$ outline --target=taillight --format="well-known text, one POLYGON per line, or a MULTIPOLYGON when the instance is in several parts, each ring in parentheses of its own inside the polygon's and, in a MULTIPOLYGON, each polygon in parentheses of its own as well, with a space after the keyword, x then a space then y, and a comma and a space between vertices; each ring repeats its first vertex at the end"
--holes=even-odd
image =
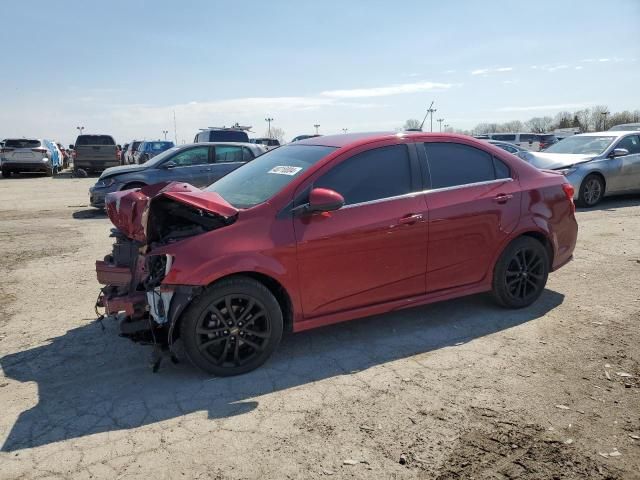
POLYGON ((45 148, 32 148, 31 150, 36 153, 38 153, 46 155, 50 152, 45 148))
POLYGON ((72 150, 72 155, 73 159, 75 159, 77 155, 77 154, 76 150, 72 150))
POLYGON ((570 201, 571 205, 572 212, 575 212, 575 205, 573 201, 573 199, 575 191, 574 187, 570 184, 565 182, 562 186, 564 192, 568 200, 570 201))

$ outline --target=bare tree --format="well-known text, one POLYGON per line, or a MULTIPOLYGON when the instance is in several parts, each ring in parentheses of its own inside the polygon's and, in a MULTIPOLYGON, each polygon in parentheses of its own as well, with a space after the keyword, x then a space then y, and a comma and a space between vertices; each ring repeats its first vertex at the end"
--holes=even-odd
POLYGON ((550 129, 554 120, 550 117, 547 116, 543 117, 534 117, 529 120, 524 124, 525 128, 529 130, 534 133, 544 133, 550 130, 550 129))
POLYGON ((606 124, 607 122, 604 114, 609 112, 609 111, 606 105, 597 105, 592 108, 591 115, 591 123, 596 131, 601 131, 606 130, 606 124))
POLYGON ((577 119, 578 125, 577 125, 583 133, 591 131, 592 124, 591 121, 591 117, 592 117, 590 109, 584 109, 575 112, 574 115, 575 119, 577 119))
POLYGON ((563 129, 564 128, 568 128, 572 127, 573 120, 573 116, 571 112, 566 111, 560 112, 555 116, 554 121, 554 127, 563 129))
MULTIPOLYGON (((281 144, 284 143, 285 131, 281 128, 272 126, 270 130, 271 137, 270 138, 278 140, 281 144)), ((264 135, 267 138, 269 138, 269 131, 267 130, 264 135)))
POLYGON ((523 123, 519 120, 511 120, 513 121, 509 121, 502 124, 501 125, 500 131, 507 132, 519 132, 523 130, 523 123))
POLYGON ((407 131, 408 130, 419 130, 421 125, 420 121, 416 119, 408 119, 405 123, 403 127, 403 130, 407 131))

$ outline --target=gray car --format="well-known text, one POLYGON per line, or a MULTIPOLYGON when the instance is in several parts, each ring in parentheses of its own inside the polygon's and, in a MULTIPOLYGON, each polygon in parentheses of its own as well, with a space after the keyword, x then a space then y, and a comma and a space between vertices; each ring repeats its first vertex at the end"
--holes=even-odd
POLYGON ((627 131, 606 131, 571 136, 564 139, 548 148, 545 152, 529 152, 519 155, 524 160, 539 168, 560 171, 575 188, 574 199, 577 205, 584 207, 592 207, 606 196, 617 194, 640 192, 640 134, 627 131))
POLYGON ((174 147, 161 153, 142 165, 129 165, 110 168, 104 171, 94 186, 89 189, 90 201, 91 205, 98 208, 103 208, 106 194, 116 191, 130 189, 167 181, 176 181, 189 183, 198 187, 204 187, 214 182, 240 166, 265 152, 264 146, 248 143, 218 142, 207 142, 174 147))

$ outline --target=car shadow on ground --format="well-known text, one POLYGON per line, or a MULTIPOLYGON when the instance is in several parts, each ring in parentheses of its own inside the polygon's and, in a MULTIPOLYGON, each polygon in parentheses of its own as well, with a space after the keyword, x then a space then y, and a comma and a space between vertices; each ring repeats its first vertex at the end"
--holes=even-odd
POLYGON ((640 194, 628 194, 624 195, 618 195, 604 198, 600 203, 593 207, 585 208, 578 208, 577 212, 600 211, 613 211, 617 209, 636 206, 640 206, 640 194))
POLYGON ((106 212, 104 209, 92 208, 83 210, 79 210, 72 213, 72 217, 77 220, 98 219, 107 218, 106 212))
POLYGON ((505 310, 495 306, 487 295, 478 295, 344 323, 285 337, 274 357, 259 369, 241 376, 225 378, 209 377, 185 362, 174 365, 165 360, 158 373, 153 374, 149 365, 150 347, 142 347, 116 336, 115 325, 108 321, 104 332, 95 321, 74 329, 42 346, 4 356, 0 363, 6 377, 22 382, 37 382, 39 391, 38 404, 19 415, 2 448, 5 452, 34 447, 103 432, 134 428, 200 411, 207 411, 209 419, 225 418, 249 412, 257 408, 260 396, 359 371, 419 354, 457 345, 538 319, 563 302, 564 296, 554 291, 546 290, 533 306, 519 310, 505 310))

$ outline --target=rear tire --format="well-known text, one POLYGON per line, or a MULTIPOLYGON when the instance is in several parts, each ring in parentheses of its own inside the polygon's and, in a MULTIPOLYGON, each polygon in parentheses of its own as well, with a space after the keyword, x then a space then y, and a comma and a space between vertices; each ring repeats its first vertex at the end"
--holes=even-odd
POLYGON ((596 174, 589 174, 583 181, 580 186, 578 198, 576 204, 580 207, 588 208, 594 206, 601 201, 604 196, 605 190, 605 185, 602 177, 596 174))
POLYGON ((531 237, 525 236, 516 239, 508 245, 500 257, 494 269, 492 293, 497 303, 505 308, 517 309, 529 306, 540 297, 545 287, 550 267, 550 262, 547 250, 541 242, 531 237))
POLYGON ((3 169, 2 172, 2 177, 7 178, 11 177, 12 173, 12 171, 3 169))
POLYGON ((185 354, 192 364, 208 373, 220 376, 231 376, 246 373, 255 369, 265 363, 280 343, 283 330, 283 315, 276 298, 263 284, 247 277, 238 276, 222 280, 210 287, 188 307, 181 319, 180 333, 184 346, 185 354))

